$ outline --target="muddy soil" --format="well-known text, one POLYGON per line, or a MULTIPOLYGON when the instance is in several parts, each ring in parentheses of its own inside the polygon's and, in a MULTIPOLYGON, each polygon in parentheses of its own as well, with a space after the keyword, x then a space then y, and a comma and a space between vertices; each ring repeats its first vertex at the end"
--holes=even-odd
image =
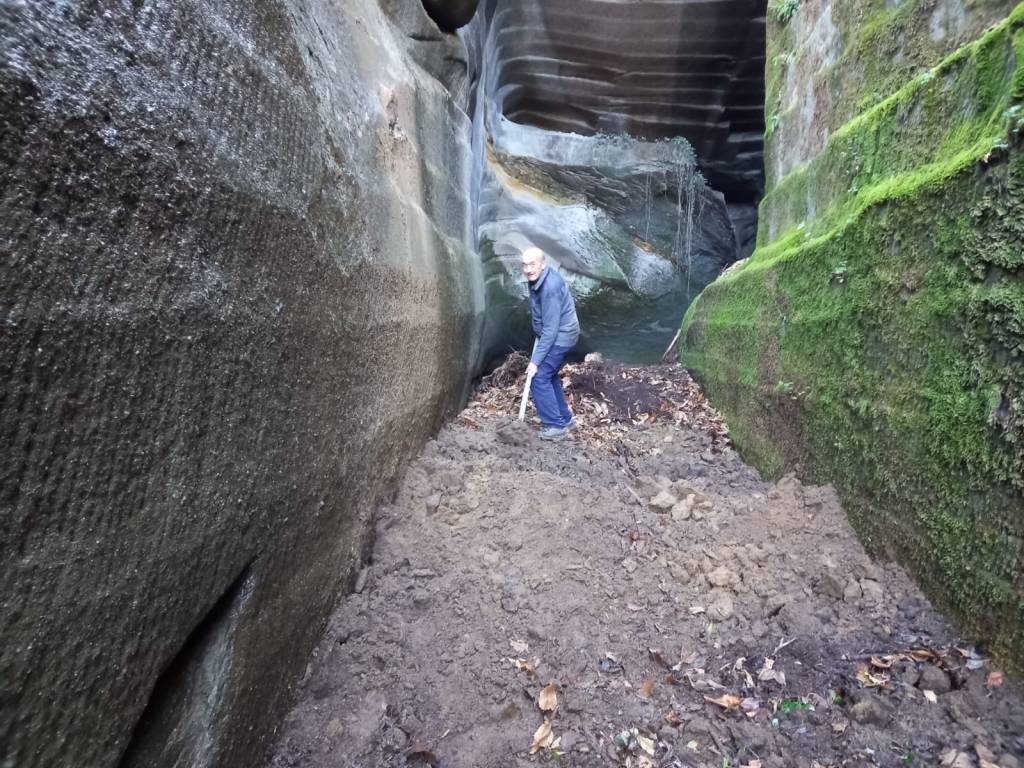
POLYGON ((707 418, 706 407, 681 369, 630 369, 630 374, 579 365, 567 378, 588 383, 569 390, 582 427, 569 441, 546 443, 508 423, 519 382, 482 395, 424 449, 390 503, 378 511, 375 548, 355 592, 340 603, 313 661, 269 763, 276 768, 327 768, 422 765, 466 768, 552 764, 578 766, 981 766, 1024 765, 1024 691, 955 634, 898 566, 871 561, 853 534, 832 488, 805 486, 790 476, 767 484, 733 452, 724 428, 707 418), (610 417, 607 403, 632 399, 643 406, 625 424, 610 417))

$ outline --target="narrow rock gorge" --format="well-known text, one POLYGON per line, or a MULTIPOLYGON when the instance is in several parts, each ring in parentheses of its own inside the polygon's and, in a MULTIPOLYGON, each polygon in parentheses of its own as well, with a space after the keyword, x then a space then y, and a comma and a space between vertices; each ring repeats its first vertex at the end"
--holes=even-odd
POLYGON ((624 3, 589 0, 556 3, 488 0, 463 34, 474 62, 472 104, 476 174, 477 247, 482 260, 489 307, 483 335, 485 350, 500 351, 511 341, 523 344, 530 333, 521 318, 525 293, 518 276, 518 254, 528 242, 540 245, 568 276, 576 294, 584 332, 583 349, 599 348, 625 359, 655 360, 671 339, 690 300, 726 266, 752 251, 757 202, 763 192, 764 2, 735 0, 727 3, 644 2, 624 3))

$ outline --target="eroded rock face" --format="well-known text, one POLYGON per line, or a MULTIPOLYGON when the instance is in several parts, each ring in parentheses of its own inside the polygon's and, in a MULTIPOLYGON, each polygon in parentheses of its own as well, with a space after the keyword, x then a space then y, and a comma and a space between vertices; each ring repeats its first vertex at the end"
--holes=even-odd
POLYGON ((761 158, 764 101, 765 3, 760 0, 728 0, 724 2, 569 0, 553 3, 542 0, 488 0, 484 5, 495 43, 489 52, 496 86, 490 94, 498 111, 514 123, 579 134, 625 134, 647 140, 684 136, 693 147, 712 186, 735 199, 755 203, 763 186, 761 158))
POLYGON ((76 4, 1 1, 0 6, 0 217, 3 229, 0 429, 0 636, 0 764, 37 767, 137 765, 250 766, 258 763, 325 616, 358 560, 370 511, 408 456, 462 398, 476 357, 483 297, 469 219, 470 123, 463 110, 465 54, 457 38, 442 40, 416 0, 381 7, 369 0, 334 3, 317 0, 76 4), (408 37, 425 23, 437 40, 408 37))
POLYGON ((764 21, 762 4, 733 2, 709 7, 676 2, 609 3, 586 0, 553 4, 530 0, 489 0, 463 35, 472 51, 477 211, 477 239, 487 281, 489 309, 483 349, 496 350, 529 342, 523 309, 526 291, 518 272, 518 252, 532 244, 544 249, 573 286, 581 316, 583 349, 594 347, 631 360, 656 358, 666 347, 692 297, 728 265, 752 251, 757 201, 763 185, 761 162, 764 21))

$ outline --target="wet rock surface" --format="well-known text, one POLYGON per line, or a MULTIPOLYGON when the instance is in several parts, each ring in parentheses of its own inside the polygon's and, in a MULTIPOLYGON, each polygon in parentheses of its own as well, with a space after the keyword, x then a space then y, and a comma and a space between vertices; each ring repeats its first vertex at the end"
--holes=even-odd
POLYGON ((517 320, 526 294, 519 273, 518 256, 525 247, 540 246, 562 270, 576 295, 584 333, 582 345, 613 352, 621 359, 644 363, 657 360, 672 338, 691 299, 726 266, 752 251, 763 178, 762 167, 765 21, 763 4, 741 0, 704 4, 660 0, 623 3, 574 0, 554 5, 536 0, 484 0, 473 22, 460 32, 470 50, 475 161, 474 186, 478 250, 484 267, 489 308, 482 344, 489 354, 528 344, 528 329, 517 320))
MULTIPOLYGON (((666 390, 667 368, 630 369, 631 382, 606 369, 591 370, 610 402, 634 398, 639 378, 677 402, 670 411, 645 410, 617 421, 574 384, 569 391, 581 426, 571 439, 552 445, 511 426, 505 404, 515 401, 517 384, 481 395, 411 464, 394 500, 377 511, 376 538, 364 591, 344 599, 332 618, 270 760, 273 768, 430 765, 475 768, 534 764, 664 766, 854 766, 957 765, 1012 765, 1023 755, 1024 692, 955 635, 898 566, 871 561, 857 541, 831 488, 805 486, 791 476, 768 484, 741 461, 683 380, 666 390), (690 516, 671 512, 689 498, 690 516), (627 386, 625 396, 612 391, 617 378, 627 386)), ((581 382, 585 372, 576 369, 567 378, 581 382)))
POLYGON ((370 512, 407 458, 463 399, 475 359, 482 296, 469 233, 469 123, 456 96, 465 92, 465 51, 456 38, 433 43, 408 37, 431 24, 418 0, 327 2, 317 0, 61 3, 0 0, 0 294, 0 436, 0 765, 25 767, 254 765, 336 597, 355 578, 370 512))

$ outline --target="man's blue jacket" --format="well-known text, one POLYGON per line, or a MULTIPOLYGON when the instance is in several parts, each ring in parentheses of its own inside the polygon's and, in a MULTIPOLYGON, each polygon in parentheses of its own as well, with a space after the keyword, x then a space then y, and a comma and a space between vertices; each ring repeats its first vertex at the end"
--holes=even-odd
POLYGON ((580 328, 576 312, 574 300, 564 279, 554 268, 546 265, 541 274, 535 282, 529 284, 529 293, 533 331, 539 339, 530 361, 537 365, 543 361, 553 346, 570 347, 577 343, 580 333, 580 328))

